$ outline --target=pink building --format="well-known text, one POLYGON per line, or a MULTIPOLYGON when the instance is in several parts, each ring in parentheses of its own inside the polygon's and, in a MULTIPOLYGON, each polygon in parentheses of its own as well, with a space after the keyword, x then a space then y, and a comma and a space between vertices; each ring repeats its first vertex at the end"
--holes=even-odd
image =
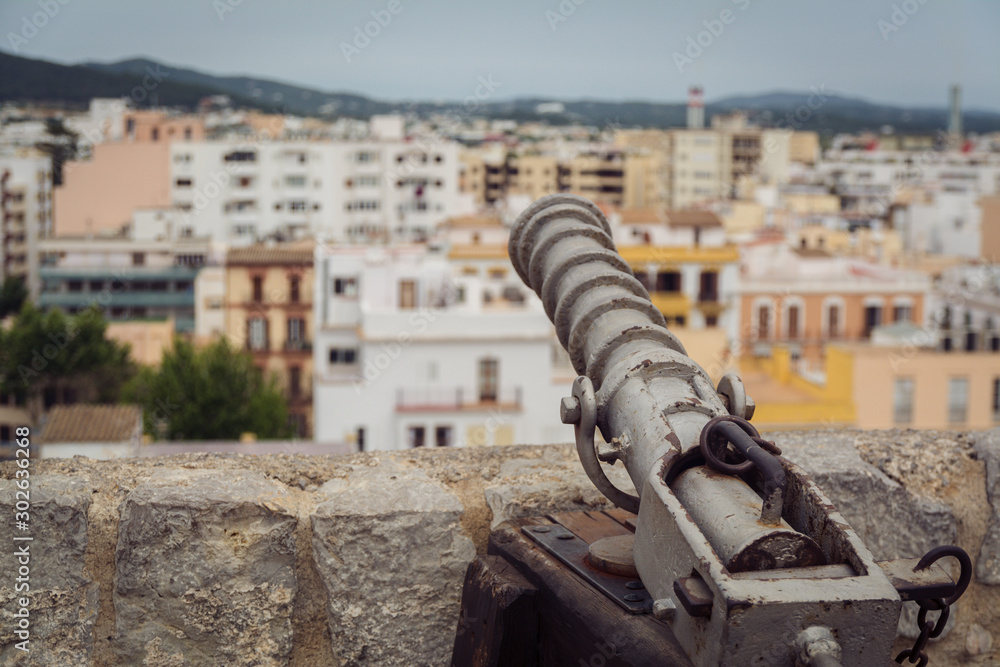
POLYGON ((170 187, 169 142, 107 143, 94 145, 92 158, 87 161, 70 162, 65 165, 63 185, 54 190, 53 227, 55 236, 79 236, 99 233, 105 230, 116 230, 132 220, 134 210, 138 208, 161 208, 170 206, 170 187))

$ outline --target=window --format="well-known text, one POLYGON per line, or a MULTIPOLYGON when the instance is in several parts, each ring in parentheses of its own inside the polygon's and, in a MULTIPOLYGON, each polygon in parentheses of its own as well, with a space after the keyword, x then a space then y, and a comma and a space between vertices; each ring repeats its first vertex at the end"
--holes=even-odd
POLYGON ((1000 422, 1000 378, 994 378, 992 385, 992 418, 994 422, 1000 422))
POLYGON ((401 280, 399 284, 399 309, 412 309, 416 307, 416 283, 412 280, 401 280))
POLYGON ((435 445, 438 447, 450 447, 452 444, 452 438, 453 430, 451 426, 437 426, 435 429, 435 445))
POLYGON ((494 358, 484 358, 479 361, 479 398, 480 402, 495 402, 498 397, 498 360, 494 358))
POLYGON ((183 188, 192 187, 193 182, 191 178, 178 178, 175 182, 176 187, 183 188))
POLYGON ((425 444, 425 428, 421 426, 408 427, 408 445, 412 448, 423 447, 425 444))
POLYGON ((301 343, 305 338, 305 319, 296 317, 298 318, 289 318, 287 321, 287 341, 291 344, 301 343))
POLYGON ((965 351, 970 352, 976 351, 978 348, 978 336, 976 332, 972 331, 968 331, 965 335, 965 351))
POLYGON ((357 353, 355 349, 351 348, 344 349, 340 348, 330 348, 328 354, 330 364, 352 364, 356 363, 357 353))
POLYGON ((699 301, 704 302, 718 302, 718 273, 706 271, 701 273, 700 278, 699 301))
POLYGON ((770 312, 768 306, 764 305, 759 305, 757 313, 757 336, 761 339, 769 337, 769 326, 770 312))
POLYGON ((828 337, 832 339, 840 337, 840 308, 836 305, 830 305, 827 312, 828 316, 828 337))
POLYGON ((338 277, 333 279, 333 290, 334 294, 341 295, 347 297, 352 297, 357 296, 357 280, 353 277, 338 277))
POLYGON ((952 424, 964 424, 967 420, 968 394, 968 379, 963 377, 961 378, 950 378, 949 383, 948 406, 948 421, 952 424))
POLYGON ((307 208, 307 204, 305 201, 297 200, 289 202, 289 209, 292 211, 305 211, 307 208))
POLYGON ((259 276, 254 276, 252 279, 252 299, 254 303, 261 303, 263 300, 263 277, 259 276))
POLYGON ((143 266, 145 263, 145 253, 133 253, 132 260, 133 266, 143 266))
POLYGON ((787 337, 793 339, 798 338, 800 334, 799 329, 799 305, 790 305, 787 312, 788 320, 787 337))
POLYGON ((159 128, 153 128, 151 134, 151 139, 155 142, 159 140, 159 128))
POLYGON ((192 136, 192 128, 190 127, 185 127, 184 130, 184 136, 185 140, 191 140, 192 136))
POLYGON ((913 414, 914 382, 913 378, 896 378, 894 385, 894 423, 898 425, 905 425, 911 423, 913 414))
POLYGON ((893 322, 912 322, 912 306, 908 305, 896 305, 893 309, 893 322))
POLYGON ((882 321, 882 310, 881 306, 874 305, 865 307, 865 327, 863 335, 865 337, 869 337, 873 329, 881 325, 882 321))
POLYGON ((301 397, 301 368, 297 366, 291 366, 289 369, 289 378, 288 382, 289 396, 294 399, 301 397))
POLYGON ((667 272, 658 272, 657 277, 656 290, 666 292, 679 292, 681 289, 681 273, 674 271, 667 272))
POLYGON ((291 276, 289 279, 289 301, 292 303, 298 303, 300 300, 300 278, 297 276, 291 276))
POLYGON ((379 153, 374 151, 358 151, 355 155, 355 162, 360 164, 375 162, 379 160, 379 153))
POLYGON ((302 175, 289 175, 285 177, 285 185, 289 187, 305 187, 306 183, 306 176, 302 175))
POLYGON ((718 322, 718 317, 715 315, 707 315, 705 318, 705 326, 709 328, 717 327, 718 322))
POLYGON ((247 341, 249 349, 256 351, 261 351, 266 350, 268 346, 267 335, 267 321, 263 318, 251 318, 247 323, 248 335, 247 341))
POLYGON ((224 155, 224 162, 256 162, 257 157, 255 152, 251 151, 234 151, 224 155))

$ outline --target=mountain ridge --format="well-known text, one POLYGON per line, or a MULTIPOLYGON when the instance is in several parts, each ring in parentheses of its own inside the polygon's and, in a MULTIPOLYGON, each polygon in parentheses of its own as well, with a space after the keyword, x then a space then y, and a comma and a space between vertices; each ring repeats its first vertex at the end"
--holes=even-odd
MULTIPOLYGON (((423 115, 447 112, 465 113, 461 101, 379 100, 359 93, 323 91, 288 82, 244 75, 217 75, 194 69, 167 65, 150 58, 136 57, 108 63, 88 62, 75 65, 63 65, 18 57, 0 51, 0 69, 12 73, 0 80, 0 100, 62 103, 71 106, 85 104, 90 97, 128 96, 151 69, 165 74, 140 106, 154 102, 167 106, 194 108, 199 100, 210 95, 227 94, 237 106, 276 112, 310 115, 365 117, 378 113, 413 112, 423 115)), ((706 117, 740 109, 754 121, 763 125, 815 130, 827 135, 838 132, 879 131, 888 124, 898 133, 933 133, 947 127, 948 109, 941 107, 902 107, 820 89, 811 91, 772 90, 765 93, 732 95, 706 103, 706 117)), ((613 126, 676 127, 685 125, 686 103, 645 100, 605 100, 588 96, 566 101, 538 95, 482 102, 476 114, 522 121, 546 121, 552 124, 580 123, 602 127, 613 126), (537 108, 541 103, 562 103, 562 113, 539 113, 537 108)), ((1000 112, 964 109, 963 120, 967 132, 1000 131, 1000 112)))

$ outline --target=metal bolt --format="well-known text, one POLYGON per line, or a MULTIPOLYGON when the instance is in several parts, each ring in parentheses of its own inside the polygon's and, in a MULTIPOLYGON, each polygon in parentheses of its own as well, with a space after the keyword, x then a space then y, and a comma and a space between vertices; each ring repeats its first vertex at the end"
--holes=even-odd
POLYGON ((673 619, 676 612, 676 605, 669 597, 654 601, 652 612, 655 618, 662 621, 669 621, 673 619))
POLYGON ((575 538, 574 534, 568 532, 557 535, 557 539, 564 540, 569 540, 575 538))
POLYGON ((563 424, 575 424, 579 422, 581 417, 580 403, 577 397, 565 397, 561 400, 560 411, 560 417, 563 424))
POLYGON ((550 527, 546 526, 542 525, 544 526, 537 526, 533 528, 533 532, 540 533, 546 533, 550 531, 550 527))
POLYGON ((752 419, 755 412, 756 405, 754 400, 748 395, 746 398, 746 405, 743 417, 748 420, 752 419))
POLYGON ((639 590, 644 589, 644 585, 639 581, 630 581, 625 584, 626 588, 633 590, 639 590))
POLYGON ((623 600, 630 602, 639 602, 645 599, 643 595, 634 593, 630 593, 623 596, 623 600))

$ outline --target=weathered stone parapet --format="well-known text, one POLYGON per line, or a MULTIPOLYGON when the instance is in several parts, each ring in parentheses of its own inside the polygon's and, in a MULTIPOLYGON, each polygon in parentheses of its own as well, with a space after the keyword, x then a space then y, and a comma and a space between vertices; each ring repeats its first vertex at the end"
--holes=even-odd
MULTIPOLYGON (((31 461, 32 542, 31 663, 35 665, 447 664, 458 619, 463 574, 476 553, 484 553, 491 526, 516 516, 609 506, 585 477, 571 445, 413 451, 336 456, 188 454, 154 459, 99 461, 84 459, 31 461)), ((786 455, 810 472, 879 558, 918 556, 936 544, 958 542, 977 560, 977 578, 959 605, 954 632, 930 649, 933 664, 989 664, 991 638, 1000 636, 1000 586, 989 585, 998 559, 996 540, 1000 500, 997 436, 904 431, 819 431, 775 435, 786 455)), ((0 463, 0 502, 7 518, 0 522, 3 564, 0 570, 0 664, 16 664, 11 548, 15 464, 0 463)), ((622 487, 629 483, 619 467, 611 472, 622 487)))

